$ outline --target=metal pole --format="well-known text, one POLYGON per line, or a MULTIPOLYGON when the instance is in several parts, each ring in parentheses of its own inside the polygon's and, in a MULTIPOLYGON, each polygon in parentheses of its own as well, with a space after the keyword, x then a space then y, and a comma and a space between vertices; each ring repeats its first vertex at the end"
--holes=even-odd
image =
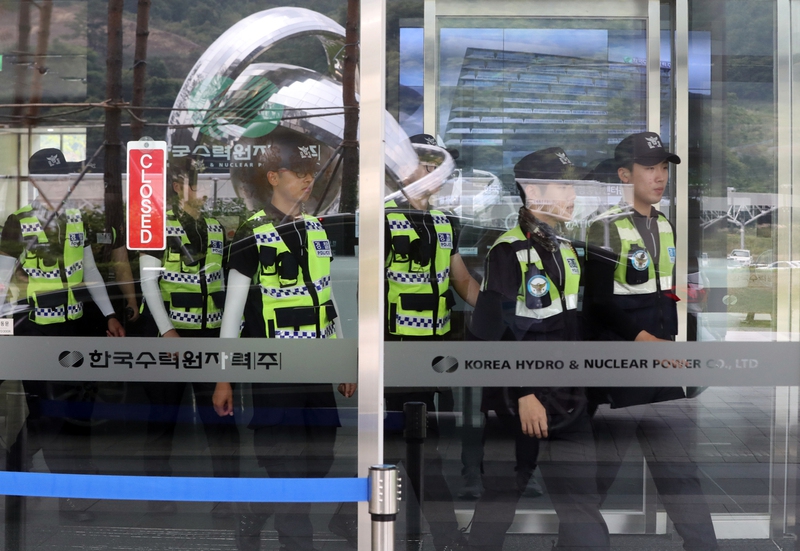
POLYGON ((404 406, 405 425, 404 434, 406 445, 406 454, 405 465, 410 484, 417 498, 416 500, 408 500, 406 511, 406 531, 408 535, 408 549, 421 548, 422 536, 422 528, 421 515, 424 491, 424 449, 427 425, 426 420, 426 404, 422 402, 406 402, 404 406))
MULTIPOLYGON (((13 429, 17 427, 19 431, 12 443, 12 435, 9 433, 9 446, 6 459, 7 463, 6 467, 7 471, 21 472, 25 471, 27 441, 26 440, 27 430, 25 406, 25 392, 8 392, 7 396, 8 410, 8 418, 7 425, 13 429)), ((26 547, 25 535, 26 519, 26 498, 21 496, 6 495, 5 500, 5 551, 24 551, 26 547)))
POLYGON ((398 503, 401 493, 397 467, 393 465, 374 465, 369 468, 369 489, 370 493, 369 510, 372 522, 372 551, 394 551, 395 533, 395 524, 398 511, 398 503))

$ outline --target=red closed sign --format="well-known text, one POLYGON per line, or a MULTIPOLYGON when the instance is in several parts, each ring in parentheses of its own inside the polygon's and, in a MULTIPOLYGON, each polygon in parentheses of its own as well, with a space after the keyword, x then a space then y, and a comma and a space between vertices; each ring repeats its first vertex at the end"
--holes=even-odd
POLYGON ((137 142, 128 142, 127 165, 128 182, 127 191, 127 248, 131 250, 163 250, 166 246, 166 181, 167 160, 166 141, 139 141, 137 142))

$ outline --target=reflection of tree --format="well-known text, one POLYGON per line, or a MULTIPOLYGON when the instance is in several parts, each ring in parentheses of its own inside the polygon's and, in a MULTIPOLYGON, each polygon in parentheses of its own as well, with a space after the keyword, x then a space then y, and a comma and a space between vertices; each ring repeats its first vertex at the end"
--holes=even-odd
MULTIPOLYGON (((713 67, 711 96, 691 95, 693 115, 690 142, 698 144, 690 168, 690 186, 705 191, 720 174, 712 174, 713 163, 720 163, 724 170, 724 187, 732 187, 741 192, 776 192, 776 157, 774 151, 774 138, 776 126, 774 88, 774 13, 771 7, 755 0, 747 0, 739 2, 706 2, 692 4, 692 30, 711 33, 713 67), (724 125, 711 126, 713 120, 724 121, 724 125), (723 136, 717 130, 724 127, 723 136), (715 97, 721 101, 711 101, 715 97)), ((724 195, 724 190, 716 189, 713 194, 724 195)))

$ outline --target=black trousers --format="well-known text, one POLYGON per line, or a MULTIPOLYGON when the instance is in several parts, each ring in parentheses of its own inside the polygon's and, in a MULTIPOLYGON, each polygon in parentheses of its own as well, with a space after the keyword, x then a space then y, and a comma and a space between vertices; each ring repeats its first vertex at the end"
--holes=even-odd
POLYGON ((602 406, 592 419, 597 450, 598 466, 597 480, 601 499, 605 499, 634 441, 638 443, 654 481, 659 497, 677 532, 684 539, 684 548, 688 551, 716 551, 718 547, 709 508, 700 483, 700 473, 692 455, 696 447, 696 426, 684 413, 675 411, 675 402, 640 405, 613 410, 602 406))
MULTIPOLYGON (((83 474, 96 474, 91 451, 91 420, 94 403, 91 382, 22 381, 29 413, 27 424, 31 445, 28 453, 35 452, 36 446, 40 447, 49 470, 54 473, 83 474)), ((15 322, 15 335, 42 337, 42 346, 48 337, 74 337, 83 335, 81 319, 48 325, 39 325, 29 320, 26 314, 18 314, 14 316, 15 322)))
POLYGON ((150 476, 170 476, 172 472, 170 461, 175 430, 180 414, 181 404, 187 384, 193 391, 197 409, 208 442, 211 458, 214 477, 239 477, 239 457, 240 437, 234 416, 219 417, 213 409, 212 398, 216 383, 159 382, 161 383, 143 383, 144 390, 150 405, 144 454, 144 472, 150 476))
MULTIPOLYGON (((333 463, 335 441, 339 421, 332 385, 326 384, 252 384, 254 415, 250 425, 254 432, 254 447, 258 464, 265 469, 269 478, 321 478, 327 475, 333 463)), ((282 548, 288 551, 313 551, 313 527, 310 519, 311 503, 250 503, 244 505, 244 514, 239 516, 238 543, 241 547, 242 536, 257 541, 261 530, 268 517, 274 514, 274 524, 282 548)))
MULTIPOLYGON (((214 477, 238 477, 240 472, 239 461, 240 436, 234 416, 219 417, 213 409, 212 399, 216 383, 158 382, 160 383, 143 383, 143 388, 150 405, 144 454, 144 471, 147 476, 169 476, 173 473, 170 462, 175 429, 180 415, 182 401, 186 387, 190 384, 194 394, 196 407, 208 442, 212 463, 212 469, 214 477)), ((193 330, 182 329, 178 330, 180 337, 219 338, 219 329, 193 330)), ((154 336, 157 329, 149 316, 149 334, 154 336)))
POLYGON ((479 551, 501 551, 507 530, 513 522, 518 502, 532 473, 531 464, 538 464, 550 499, 559 519, 558 542, 556 549, 574 551, 609 551, 610 545, 608 529, 599 510, 600 500, 596 486, 595 453, 589 416, 585 414, 563 429, 551 433, 548 439, 542 440, 527 436, 522 432, 519 417, 514 415, 496 415, 490 412, 487 416, 484 431, 484 470, 483 482, 485 490, 476 505, 469 540, 469 549, 479 551))

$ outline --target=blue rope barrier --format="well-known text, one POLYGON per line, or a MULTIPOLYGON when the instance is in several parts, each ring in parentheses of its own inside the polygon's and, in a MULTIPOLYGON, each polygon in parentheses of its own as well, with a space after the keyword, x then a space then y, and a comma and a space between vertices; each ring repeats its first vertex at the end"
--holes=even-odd
POLYGON ((322 502, 350 502, 369 501, 368 478, 236 478, 85 475, 9 472, 0 472, 0 494, 37 497, 59 497, 124 500, 150 500, 226 502, 299 502, 303 503, 322 502))

